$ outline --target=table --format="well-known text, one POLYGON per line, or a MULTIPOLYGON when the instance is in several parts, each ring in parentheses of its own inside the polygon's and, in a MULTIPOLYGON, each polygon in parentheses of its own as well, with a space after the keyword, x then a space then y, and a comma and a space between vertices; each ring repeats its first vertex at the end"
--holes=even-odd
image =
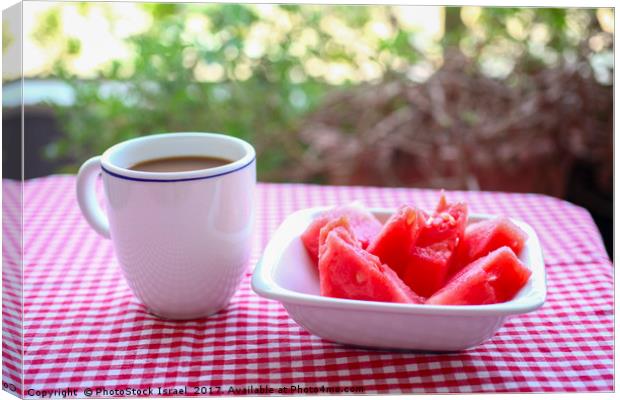
MULTIPOLYGON (((541 238, 548 276, 548 300, 541 309, 526 315, 511 318, 492 339, 480 346, 461 353, 425 353, 366 350, 331 343, 312 335, 292 321, 279 303, 259 297, 250 288, 251 272, 272 233, 287 214, 301 208, 360 200, 370 207, 395 207, 405 202, 432 210, 439 191, 401 188, 352 187, 259 183, 257 190, 257 228, 247 274, 228 308, 210 318, 185 322, 166 322, 151 316, 133 296, 121 275, 110 241, 99 237, 81 216, 74 194, 75 177, 63 175, 30 180, 24 183, 24 205, 23 360, 19 351, 19 299, 11 296, 18 292, 18 282, 5 276, 5 350, 4 380, 29 397, 40 390, 73 389, 80 398, 87 389, 105 388, 111 391, 150 389, 157 395, 158 388, 208 392, 215 394, 254 394, 264 390, 295 386, 297 392, 323 390, 371 394, 390 393, 577 391, 613 391, 613 266, 607 256, 598 231, 587 211, 570 203, 544 195, 485 192, 448 192, 448 199, 469 201, 471 212, 502 214, 521 219, 533 226, 541 238), (24 370, 23 389, 19 383, 19 365, 22 361, 24 370)), ((18 197, 5 186, 5 211, 15 209, 18 197)), ((4 244, 15 243, 15 232, 5 228, 4 244)), ((6 272, 18 264, 5 262, 6 272)))

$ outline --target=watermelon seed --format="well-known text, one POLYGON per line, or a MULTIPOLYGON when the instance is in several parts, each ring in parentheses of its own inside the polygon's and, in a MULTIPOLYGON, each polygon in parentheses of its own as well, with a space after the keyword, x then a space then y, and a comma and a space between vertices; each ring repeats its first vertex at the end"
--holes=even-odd
POLYGON ((442 219, 447 222, 451 225, 453 225, 457 222, 456 221, 453 216, 448 213, 442 213, 442 219))
POLYGON ((416 219, 416 213, 414 212, 408 212, 407 219, 406 221, 408 225, 411 225, 416 219))

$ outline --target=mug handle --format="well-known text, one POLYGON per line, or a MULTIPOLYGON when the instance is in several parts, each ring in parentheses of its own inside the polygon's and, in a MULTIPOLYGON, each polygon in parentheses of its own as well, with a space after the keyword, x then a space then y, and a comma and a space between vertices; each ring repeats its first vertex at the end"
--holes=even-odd
POLYGON ((95 188, 96 179, 101 172, 100 156, 96 156, 86 161, 80 168, 77 177, 77 184, 76 186, 78 203, 83 214, 93 229, 102 236, 106 238, 110 238, 109 222, 97 200, 95 188))

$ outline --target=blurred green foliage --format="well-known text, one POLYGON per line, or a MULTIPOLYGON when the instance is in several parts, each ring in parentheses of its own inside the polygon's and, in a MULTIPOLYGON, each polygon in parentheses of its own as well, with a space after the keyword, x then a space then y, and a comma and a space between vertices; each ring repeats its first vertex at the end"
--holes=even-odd
MULTIPOLYGON (((146 31, 127 39, 133 51, 132 58, 115 61, 98 72, 95 79, 81 79, 70 73, 69 63, 80 50, 80 38, 68 38, 54 66, 54 74, 70 83, 76 94, 75 104, 68 107, 55 106, 65 136, 45 148, 47 158, 65 161, 64 172, 74 172, 83 160, 122 140, 149 133, 181 131, 223 132, 248 140, 257 147, 259 179, 276 179, 281 168, 295 168, 295 161, 305 149, 293 134, 300 119, 316 108, 330 91, 392 75, 411 76, 411 66, 427 63, 434 69, 440 67, 445 47, 458 46, 468 56, 478 60, 482 69, 504 76, 517 64, 515 60, 526 58, 530 68, 542 68, 577 57, 583 50, 583 41, 602 30, 596 21, 596 10, 489 8, 449 9, 446 13, 446 31, 443 39, 425 49, 416 46, 417 31, 404 25, 393 7, 282 5, 273 5, 268 19, 255 6, 228 4, 166 4, 148 3, 142 5, 154 21, 146 31), (371 28, 376 19, 383 20, 386 33, 377 35, 371 28)), ((59 15, 52 10, 42 17, 34 37, 43 43, 58 39, 59 15)), ((88 6, 84 3, 82 12, 88 12, 88 6)), ((614 43, 603 46, 608 50, 614 43)))
POLYGON ((2 48, 3 54, 9 46, 13 41, 14 39, 11 34, 8 27, 8 23, 4 21, 3 25, 2 34, 2 48))
MULTIPOLYGON (((67 55, 56 63, 55 74, 71 83, 76 92, 75 106, 56 108, 66 135, 60 140, 50 144, 46 150, 47 158, 68 160, 66 171, 74 171, 82 160, 105 149, 114 143, 147 133, 183 131, 203 131, 222 132, 246 139, 255 145, 260 155, 258 163, 259 171, 268 177, 270 172, 281 167, 296 153, 303 151, 293 136, 286 133, 293 131, 300 116, 317 106, 332 86, 324 79, 301 67, 307 59, 314 57, 322 61, 355 62, 353 55, 344 44, 333 40, 333 36, 318 27, 326 12, 344 19, 351 28, 361 30, 371 17, 367 8, 330 7, 326 8, 291 6, 281 6, 279 12, 291 15, 297 24, 283 28, 274 21, 261 20, 251 7, 240 5, 204 5, 146 4, 146 8, 156 20, 146 32, 128 39, 136 55, 129 61, 115 61, 94 80, 75 80, 64 63, 79 49, 79 43, 67 41, 67 55), (261 53, 248 48, 248 37, 254 24, 262 24, 262 33, 276 39, 261 53), (301 40, 311 41, 310 47, 294 50, 290 49, 301 40), (187 24, 189 18, 199 27, 196 34, 188 33, 187 24), (105 86, 110 82, 123 82, 122 86, 105 86), (308 27, 313 33, 308 40, 308 27)), ((409 60, 414 60, 415 51, 402 37, 396 36, 394 40, 378 43, 378 47, 402 54, 409 60)), ((57 20, 48 14, 42 22, 41 38, 54 37, 52 30, 57 24, 57 20)), ((345 79, 343 85, 351 84, 345 79)))

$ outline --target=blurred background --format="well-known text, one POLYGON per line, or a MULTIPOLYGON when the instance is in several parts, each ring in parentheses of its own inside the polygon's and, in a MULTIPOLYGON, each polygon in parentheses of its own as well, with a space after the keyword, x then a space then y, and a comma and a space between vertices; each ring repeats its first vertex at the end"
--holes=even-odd
MULTIPOLYGON (((253 143, 258 153, 259 180, 346 185, 402 186, 473 190, 492 190, 545 193, 586 207, 596 219, 611 256, 613 228, 613 60, 614 14, 612 9, 489 8, 473 7, 276 5, 25 2, 24 11, 25 177, 30 178, 58 173, 75 173, 82 162, 117 142, 145 134, 176 131, 213 131, 238 136, 253 143)), ((3 71, 3 132, 18 128, 20 96, 19 71, 3 71)), ((18 33, 7 22, 3 26, 3 57, 15 57, 18 53, 12 38, 18 33)), ((5 164, 17 162, 18 154, 3 154, 5 164)), ((20 140, 18 134, 5 140, 20 140)))

